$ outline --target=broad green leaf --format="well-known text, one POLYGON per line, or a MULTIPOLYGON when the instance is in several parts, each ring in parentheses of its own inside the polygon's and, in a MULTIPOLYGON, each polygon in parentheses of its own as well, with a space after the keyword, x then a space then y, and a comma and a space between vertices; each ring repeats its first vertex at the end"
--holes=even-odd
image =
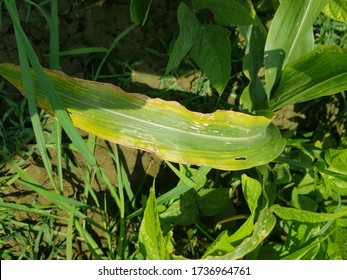
POLYGON ((347 258, 347 228, 344 228, 338 227, 332 234, 328 240, 328 244, 327 253, 329 255, 330 259, 335 259, 346 260, 347 258))
POLYGON ((280 5, 276 12, 269 31, 265 47, 265 54, 264 58, 265 68, 266 90, 269 95, 271 90, 276 82, 279 78, 282 70, 286 64, 306 54, 312 50, 314 46, 313 30, 312 27, 313 23, 329 0, 282 0, 280 5))
POLYGON ((243 174, 241 178, 242 182, 242 190, 246 200, 249 208, 252 214, 254 214, 256 210, 259 205, 259 200, 262 192, 262 188, 260 182, 244 174, 243 174))
POLYGON ((267 32, 260 22, 258 25, 240 26, 239 28, 243 35, 247 40, 247 44, 243 61, 243 70, 246 76, 250 81, 250 82, 243 92, 240 98, 240 102, 242 106, 243 110, 247 110, 250 111, 266 109, 268 108, 268 101, 265 89, 258 75, 260 69, 263 65, 264 49, 267 33, 267 32))
POLYGON ((236 244, 238 244, 247 237, 249 237, 252 233, 254 228, 254 224, 255 214, 251 214, 247 219, 241 226, 241 227, 237 229, 237 231, 232 234, 229 239, 230 242, 235 245, 236 244))
POLYGON ((234 250, 234 247, 231 245, 230 240, 230 236, 229 236, 227 231, 222 231, 224 232, 220 233, 213 243, 207 248, 202 258, 205 258, 209 256, 221 256, 234 250))
MULTIPOLYGON (((336 212, 337 207, 339 210, 340 211, 346 211, 347 209, 347 204, 335 205, 337 204, 333 204, 326 207, 327 212, 336 212)), ((343 217, 338 219, 337 219, 335 223, 337 227, 340 227, 347 228, 347 217, 343 217)))
POLYGON ((228 26, 249 25, 256 23, 251 13, 248 9, 244 8, 246 7, 237 1, 233 0, 193 0, 193 8, 198 9, 205 9, 207 8, 211 10, 214 15, 214 18, 217 24, 228 26))
POLYGON ((325 160, 326 162, 329 166, 329 170, 330 170, 343 174, 347 175, 347 149, 328 149, 325 153, 325 160))
POLYGON ((304 210, 296 209, 294 208, 282 207, 278 205, 272 205, 271 209, 275 215, 276 214, 279 217, 284 220, 291 220, 300 222, 305 223, 321 223, 347 216, 347 211, 340 212, 334 213, 317 213, 304 210))
POLYGON ((347 1, 345 0, 330 0, 329 4, 323 9, 323 13, 327 16, 335 20, 347 23, 347 1))
MULTIPOLYGON (((182 195, 190 190, 195 189, 199 189, 202 183, 202 182, 206 181, 206 175, 211 171, 211 167, 205 166, 203 166, 198 168, 195 172, 192 172, 192 177, 186 177, 187 180, 189 180, 189 184, 186 184, 185 180, 180 180, 177 185, 177 186, 172 189, 164 194, 160 196, 156 199, 157 203, 158 207, 159 206, 163 204, 167 204, 170 201, 178 198, 182 195)), ((132 219, 132 218, 137 216, 142 213, 143 209, 142 208, 138 210, 127 216, 127 219, 132 219)), ((173 165, 168 162, 167 162, 169 166, 173 165)), ((191 170, 193 169, 192 167, 191 170)))
POLYGON ((139 232, 139 244, 141 252, 147 260, 162 260, 169 259, 168 252, 167 254, 165 241, 162 235, 155 197, 153 188, 152 188, 149 195, 143 217, 140 227, 139 232))
POLYGON ((286 255, 282 258, 280 259, 285 260, 309 260, 314 259, 318 252, 322 243, 333 233, 333 231, 324 236, 320 236, 316 238, 313 238, 299 249, 298 249, 291 253, 286 255))
POLYGON ((166 75, 172 70, 178 67, 180 63, 183 59, 186 56, 200 36, 201 28, 200 24, 198 20, 195 15, 183 1, 179 6, 177 13, 178 21, 180 29, 179 35, 170 54, 169 61, 166 70, 166 75))
POLYGON ((274 175, 274 180, 277 186, 278 185, 283 184, 287 184, 291 182, 292 180, 292 176, 290 172, 290 168, 288 164, 276 164, 273 169, 274 175))
MULTIPOLYGON (((187 164, 202 165, 210 166, 218 169, 237 170, 249 168, 266 163, 278 157, 285 147, 285 141, 276 127, 271 120, 261 116, 253 116, 236 112, 219 110, 213 113, 207 114, 196 113, 188 110, 177 102, 170 102, 159 99, 153 99, 141 94, 130 94, 113 85, 72 78, 59 71, 45 70, 45 74, 52 85, 60 101, 67 109, 74 125, 101 138, 123 145, 133 147, 155 153, 166 160, 187 164)), ((0 73, 24 94, 19 67, 9 64, 0 64, 0 73)), ((54 112, 42 88, 34 71, 31 71, 38 105, 54 116, 54 112)))
POLYGON ((317 254, 320 248, 321 244, 321 238, 317 238, 313 240, 306 245, 299 249, 298 249, 291 253, 281 258, 283 260, 312 260, 317 254))
POLYGON ((209 25, 202 27, 200 40, 196 41, 190 53, 191 56, 200 68, 206 75, 217 92, 221 95, 230 78, 231 70, 231 56, 230 31, 220 26, 214 25, 209 25))
POLYGON ((324 184, 323 185, 327 196, 330 195, 331 191, 332 190, 337 193, 341 195, 347 195, 347 175, 346 175, 321 168, 318 168, 319 174, 320 172, 323 179, 324 184))
POLYGON ((144 25, 145 22, 147 18, 150 7, 151 6, 152 0, 131 0, 130 7, 130 17, 133 23, 140 25, 144 25))
POLYGON ((314 178, 312 178, 312 175, 308 172, 307 172, 296 187, 294 187, 291 196, 291 204, 296 208, 304 210, 308 210, 312 211, 316 209, 315 207, 318 206, 316 201, 314 201, 310 196, 306 196, 311 194, 316 190, 314 178))
POLYGON ((317 233, 321 226, 316 224, 302 223, 297 222, 293 222, 288 225, 290 226, 285 226, 283 229, 286 236, 286 238, 282 244, 281 256, 284 256, 296 251, 306 245, 311 241, 310 238, 316 233, 317 233))
POLYGON ((230 197, 230 190, 226 188, 221 188, 207 189, 205 188, 200 190, 197 194, 197 198, 196 200, 199 207, 200 213, 205 216, 214 216, 218 214, 228 203, 230 204, 232 203, 230 197))
POLYGON ((254 226, 254 230, 252 236, 249 237, 243 240, 243 242, 235 248, 235 250, 222 256, 217 256, 219 257, 213 256, 208 257, 205 259, 221 259, 225 260, 240 259, 257 248, 269 234, 270 234, 276 223, 276 219, 268 207, 267 207, 260 211, 258 219, 254 226))
POLYGON ((324 96, 331 95, 347 89, 347 50, 334 46, 320 46, 313 51, 299 59, 288 64, 284 69, 280 80, 270 100, 270 108, 273 110, 277 110, 287 105, 298 103, 318 98, 324 96))
POLYGON ((196 202, 195 195, 195 191, 191 190, 184 194, 177 200, 175 201, 162 213, 160 215, 161 220, 167 223, 172 223, 176 225, 189 225, 195 223, 199 215, 199 210, 196 202))
POLYGON ((337 177, 328 175, 326 174, 321 174, 325 186, 328 190, 332 190, 337 193, 341 195, 346 196, 347 194, 347 180, 343 180, 337 177))

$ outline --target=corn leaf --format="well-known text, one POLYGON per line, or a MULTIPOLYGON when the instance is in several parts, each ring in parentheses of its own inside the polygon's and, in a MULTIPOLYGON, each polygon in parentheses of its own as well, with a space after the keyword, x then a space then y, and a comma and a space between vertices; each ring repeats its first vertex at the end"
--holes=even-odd
MULTIPOLYGON (((45 74, 50 81, 60 101, 68 111, 74 125, 101 138, 123 145, 133 147, 155 153, 166 160, 187 164, 204 165, 226 170, 241 170, 264 164, 276 158, 284 150, 285 142, 277 128, 270 120, 262 116, 253 116, 237 112, 220 110, 209 114, 196 113, 188 110, 177 102, 170 102, 159 99, 153 99, 141 94, 130 94, 113 85, 72 78, 61 72, 50 70, 45 70, 45 74)), ((24 94, 19 67, 9 64, 0 64, 0 73, 24 94)), ((38 105, 54 116, 53 110, 45 93, 41 87, 35 72, 31 71, 38 105)))
POLYGON ((260 23, 257 25, 239 26, 240 31, 247 40, 247 44, 245 54, 243 60, 243 69, 244 73, 250 82, 244 90, 240 98, 240 102, 243 110, 247 110, 250 111, 266 109, 268 108, 268 101, 264 86, 263 85, 259 76, 258 75, 259 71, 263 66, 264 48, 267 34, 265 28, 260 23))
POLYGON ((298 103, 318 98, 324 96, 332 95, 347 89, 347 50, 334 46, 320 46, 308 54, 290 63, 284 68, 281 79, 270 100, 270 108, 273 110, 277 110, 287 105, 298 103))
POLYGON ((281 71, 286 64, 306 54, 312 50, 314 46, 313 30, 312 27, 313 23, 329 0, 283 0, 280 5, 275 15, 270 27, 265 47, 265 54, 264 58, 266 86, 267 93, 269 94, 272 88, 280 76, 281 71))

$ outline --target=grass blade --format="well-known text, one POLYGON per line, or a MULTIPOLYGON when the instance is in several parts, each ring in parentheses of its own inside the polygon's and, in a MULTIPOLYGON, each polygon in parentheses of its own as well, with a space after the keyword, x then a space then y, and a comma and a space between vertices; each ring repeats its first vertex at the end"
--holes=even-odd
POLYGON ((69 116, 64 107, 56 95, 56 93, 45 73, 31 45, 20 24, 18 15, 14 7, 15 3, 4 0, 7 10, 10 15, 15 29, 25 50, 32 65, 35 70, 39 82, 44 92, 44 94, 48 99, 50 103, 55 114, 60 121, 63 128, 70 138, 74 143, 87 162, 92 166, 96 165, 96 160, 92 153, 91 153, 78 132, 74 127, 69 116))
POLYGON ((66 244, 66 259, 68 260, 72 260, 72 253, 73 235, 73 227, 75 219, 74 211, 74 207, 70 213, 70 216, 67 229, 66 244))

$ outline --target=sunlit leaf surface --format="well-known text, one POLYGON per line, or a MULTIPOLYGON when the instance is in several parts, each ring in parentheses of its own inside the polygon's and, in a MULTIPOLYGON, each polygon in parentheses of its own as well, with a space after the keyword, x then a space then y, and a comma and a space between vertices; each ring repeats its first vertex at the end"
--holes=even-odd
MULTIPOLYGON (((219 110, 213 113, 205 114, 190 111, 178 103, 165 101, 157 98, 153 99, 141 94, 130 94, 113 85, 72 78, 61 72, 45 70, 46 75, 52 84, 58 97, 69 113, 74 125, 101 138, 124 145, 152 152, 167 160, 186 164, 205 165, 224 170, 237 170, 249 168, 266 163, 276 158, 284 150, 285 142, 277 128, 270 119, 260 116, 253 116, 236 112, 219 110)), ((20 76, 20 69, 16 66, 9 64, 0 64, 0 73, 23 93, 22 82, 20 76)), ((37 105, 54 115, 54 113, 45 94, 42 90, 34 71, 31 72, 36 92, 37 105)))

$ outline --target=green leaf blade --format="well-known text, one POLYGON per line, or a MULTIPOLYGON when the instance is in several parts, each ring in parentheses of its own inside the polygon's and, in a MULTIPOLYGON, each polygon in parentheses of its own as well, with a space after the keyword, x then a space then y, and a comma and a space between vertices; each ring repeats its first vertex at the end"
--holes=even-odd
POLYGON ((271 232, 274 227, 276 223, 276 218, 272 213, 269 208, 266 207, 260 211, 259 217, 257 221, 254 226, 253 234, 249 237, 244 239, 242 243, 235 248, 235 250, 222 256, 210 256, 205 259, 224 260, 241 259, 242 257, 256 249, 271 232))
POLYGON ((265 29, 262 25, 258 24, 259 25, 242 26, 238 27, 247 40, 247 45, 245 53, 243 60, 243 69, 244 73, 250 82, 243 92, 240 98, 240 102, 243 110, 247 110, 251 112, 255 110, 259 110, 268 109, 268 98, 266 94, 264 86, 261 81, 258 75, 260 68, 263 67, 264 48, 267 34, 265 29))
POLYGON ((195 195, 195 191, 191 190, 182 195, 179 199, 173 202, 164 212, 160 214, 160 217, 163 222, 170 223, 177 225, 190 225, 194 223, 198 219, 199 215, 199 211, 198 206, 196 202, 195 195))
POLYGON ((193 59, 209 79, 216 90, 221 95, 227 84, 230 78, 231 68, 231 58, 230 54, 231 50, 230 37, 230 32, 226 29, 222 27, 214 25, 209 25, 202 28, 200 40, 196 42, 192 49, 190 54, 193 59))
POLYGON ((242 189, 249 208, 252 214, 255 214, 255 212, 259 204, 259 200, 262 192, 262 188, 260 182, 244 174, 243 174, 241 178, 242 182, 242 189))
POLYGON ((328 149, 325 153, 325 159, 328 165, 330 170, 336 172, 346 175, 347 175, 347 149, 328 149))
POLYGON ((283 0, 277 10, 271 25, 266 42, 264 60, 265 68, 266 90, 269 95, 271 90, 277 81, 284 66, 288 63, 304 55, 312 50, 314 46, 312 26, 314 21, 322 10, 329 0, 283 0))
POLYGON ((337 219, 343 217, 347 216, 347 211, 340 212, 334 213, 317 213, 309 211, 298 209, 286 207, 282 207, 278 205, 273 205, 271 208, 274 214, 275 214, 282 219, 287 220, 291 220, 300 222, 305 223, 322 223, 337 219))
POLYGON ((323 9, 323 13, 327 16, 335 20, 347 23, 347 1, 343 0, 331 0, 327 6, 323 9))
POLYGON ((180 63, 189 52, 200 35, 200 29, 201 27, 199 22, 195 15, 189 8, 186 4, 182 2, 179 6, 177 13, 178 21, 180 28, 180 33, 176 41, 172 50, 166 70, 166 74, 167 74, 174 69, 178 67, 180 63))
MULTIPOLYGON (((207 114, 196 113, 188 110, 177 102, 170 102, 159 99, 153 99, 141 94, 130 94, 112 85, 71 78, 61 72, 49 70, 44 71, 50 81, 60 101, 66 108, 74 125, 101 138, 123 145, 152 152, 164 159, 179 163, 210 166, 218 169, 231 170, 245 169, 264 164, 276 158, 284 150, 285 142, 276 126, 267 118, 260 116, 253 116, 236 112, 219 110, 213 113, 207 114)), ((20 90, 24 95, 19 68, 9 64, 1 64, 0 73, 20 90)), ((54 112, 33 70, 32 75, 37 96, 37 104, 54 116, 54 112)))
POLYGON ((204 9, 208 8, 213 12, 215 20, 218 24, 227 26, 248 25, 254 24, 255 22, 251 12, 242 4, 237 1, 233 0, 193 0, 193 7, 196 9, 204 9))
POLYGON ((322 46, 317 48, 313 51, 299 59, 289 64, 284 68, 281 79, 270 100, 270 108, 273 110, 277 110, 287 105, 298 103, 334 94, 347 89, 347 50, 334 46, 322 46))
POLYGON ((153 0, 131 0, 130 7, 130 17, 133 23, 143 26, 147 18, 152 1, 153 0))
POLYGON ((140 250, 147 260, 162 260, 169 259, 168 254, 166 250, 165 241, 162 234, 160 224, 157 208, 156 201, 153 188, 151 190, 147 202, 140 228, 139 233, 139 238, 140 250))

